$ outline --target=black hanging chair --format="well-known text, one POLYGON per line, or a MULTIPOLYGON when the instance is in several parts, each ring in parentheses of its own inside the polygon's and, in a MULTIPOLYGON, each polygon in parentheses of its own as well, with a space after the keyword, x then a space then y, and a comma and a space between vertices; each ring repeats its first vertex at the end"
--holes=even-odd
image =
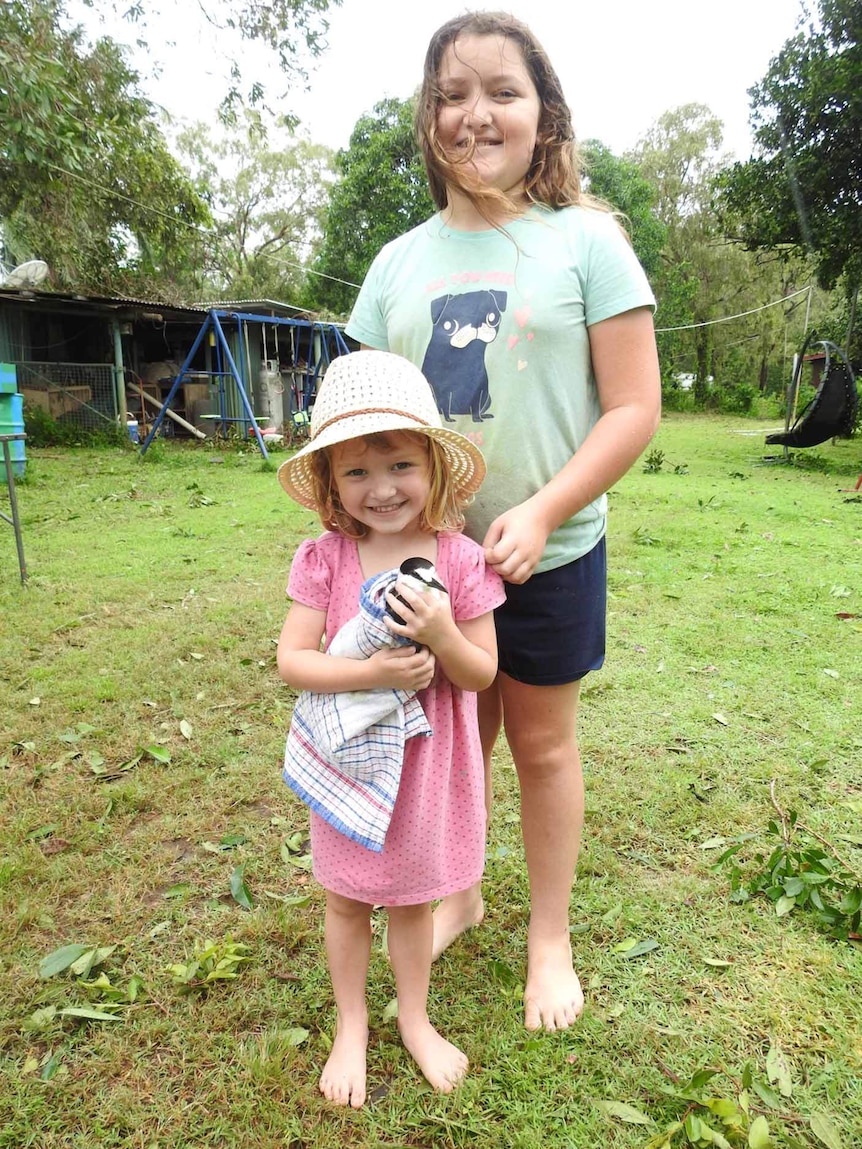
POLYGON ((798 357, 789 393, 791 397, 798 394, 799 381, 806 352, 815 343, 823 348, 826 356, 825 371, 821 384, 814 397, 799 414, 793 425, 782 432, 766 435, 765 444, 799 448, 805 448, 817 445, 833 437, 850 437, 854 428, 858 405, 858 399, 854 375, 847 357, 837 345, 827 340, 815 340, 813 330, 805 341, 798 357))

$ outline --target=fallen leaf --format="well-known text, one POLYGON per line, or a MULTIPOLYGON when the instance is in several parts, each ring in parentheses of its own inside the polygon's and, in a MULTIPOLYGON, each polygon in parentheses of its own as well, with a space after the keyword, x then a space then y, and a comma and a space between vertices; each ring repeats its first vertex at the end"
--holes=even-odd
POLYGON ((633 939, 627 939, 625 943, 620 944, 625 945, 625 949, 621 949, 620 946, 615 947, 615 951, 620 953, 623 958, 628 960, 639 957, 655 949, 659 948, 659 942, 652 938, 648 938, 637 941, 630 945, 627 943, 633 939))
POLYGON ((766 1119, 762 1116, 758 1116, 750 1126, 748 1136, 748 1143, 749 1149, 773 1149, 773 1143, 769 1133, 769 1128, 766 1119))
POLYGON ((244 880, 244 866, 238 866, 232 873, 230 879, 230 889, 233 899, 242 907, 247 910, 253 910, 253 903, 250 892, 244 880))
POLYGON ((839 1132, 831 1119, 826 1115, 817 1113, 811 1116, 810 1121, 811 1129, 815 1136, 829 1149, 843 1149, 843 1144, 839 1132))
POLYGON ((715 721, 725 726, 730 725, 728 720, 721 712, 717 712, 712 715, 712 717, 715 721))
POLYGON ((770 1083, 778 1086, 779 1091, 783 1097, 791 1097, 793 1089, 789 1064, 780 1045, 774 1044, 770 1048, 767 1054, 766 1061, 767 1076, 770 1083))
POLYGON ((647 1125, 651 1123, 651 1119, 639 1110, 623 1102, 600 1100, 598 1104, 608 1115, 616 1118, 628 1124, 647 1125))

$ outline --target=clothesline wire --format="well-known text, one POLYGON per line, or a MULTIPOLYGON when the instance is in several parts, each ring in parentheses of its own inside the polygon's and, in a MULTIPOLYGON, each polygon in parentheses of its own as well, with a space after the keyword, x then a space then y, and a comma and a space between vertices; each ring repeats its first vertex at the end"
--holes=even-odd
POLYGON ((697 323, 656 329, 656 334, 695 329, 732 321, 749 316, 779 305, 802 294, 809 293, 811 289, 810 285, 786 296, 756 308, 737 314, 697 323))
MULTIPOLYGON (((56 164, 48 164, 51 168, 96 189, 134 205, 144 211, 148 211, 163 218, 197 233, 203 237, 208 237, 210 233, 206 229, 170 214, 84 176, 70 171, 56 164)), ((744 318, 783 303, 800 295, 811 291, 811 287, 807 286, 780 299, 741 313, 697 323, 656 329, 656 334, 669 333, 677 331, 692 330, 744 318)), ((348 280, 320 272, 296 262, 275 255, 267 257, 279 264, 359 290, 361 286, 348 280)))

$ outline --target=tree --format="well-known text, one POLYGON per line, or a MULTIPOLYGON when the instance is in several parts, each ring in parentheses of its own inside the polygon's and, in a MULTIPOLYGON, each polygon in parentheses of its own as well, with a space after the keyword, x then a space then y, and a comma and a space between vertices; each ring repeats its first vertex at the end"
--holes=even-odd
POLYGON ((427 180, 413 131, 413 102, 387 98, 357 122, 346 150, 339 151, 335 160, 341 177, 334 188, 327 213, 322 247, 312 269, 316 274, 308 281, 308 305, 340 314, 348 312, 356 295, 355 285, 360 285, 374 256, 383 245, 431 216, 435 210, 428 191, 427 180))
MULTIPOLYGON (((726 270, 722 266, 726 253, 716 228, 711 206, 712 184, 721 165, 722 124, 703 104, 688 104, 664 113, 638 144, 631 158, 655 189, 657 215, 668 231, 662 258, 662 269, 655 283, 659 306, 656 323, 661 327, 693 325, 695 352, 695 398, 700 404, 705 400, 708 377, 712 374, 713 328, 705 325, 719 314, 720 287, 726 280, 726 270)), ((684 367, 679 356, 685 343, 678 339, 660 340, 664 373, 674 375, 684 367)))
POLYGON ((816 0, 820 18, 816 25, 808 12, 808 28, 802 27, 771 62, 765 78, 750 91, 757 155, 744 163, 736 163, 722 179, 719 205, 726 224, 749 248, 788 249, 811 255, 821 284, 830 289, 843 277, 849 290, 862 283, 862 71, 862 8, 857 0, 816 0))
POLYGON ((654 281, 659 305, 655 321, 661 330, 658 336, 664 380, 671 385, 681 370, 695 374, 694 394, 697 405, 707 402, 710 377, 722 384, 745 383, 752 387, 767 378, 769 358, 775 347, 782 314, 764 310, 757 318, 730 323, 728 317, 755 310, 787 293, 771 267, 760 267, 751 255, 724 235, 713 211, 714 187, 727 162, 721 153, 722 124, 704 105, 688 104, 663 114, 639 144, 631 157, 656 190, 656 211, 668 231, 661 268, 654 281))
MULTIPOLYGON (((219 6, 205 0, 197 0, 195 6, 219 34, 220 48, 230 62, 231 83, 220 108, 221 117, 226 123, 235 124, 243 108, 260 106, 266 98, 265 84, 256 76, 244 94, 241 89, 245 79, 233 49, 237 40, 258 42, 271 49, 277 58, 281 74, 288 87, 307 81, 307 61, 316 58, 326 49, 327 11, 341 5, 342 0, 235 0, 232 4, 219 6)), ((150 15, 154 10, 159 16, 163 7, 157 0, 130 0, 122 15, 129 25, 134 27, 138 46, 146 48, 158 67, 158 48, 149 30, 150 15)), ((91 9, 101 22, 117 16, 117 0, 68 0, 73 4, 91 9)), ((287 116, 292 126, 296 126, 293 117, 287 116)))
POLYGON ((660 268, 662 250, 666 239, 667 230, 656 214, 655 207, 657 196, 656 188, 642 175, 638 166, 631 161, 616 156, 599 140, 587 140, 583 147, 587 176, 587 185, 590 193, 604 200, 622 214, 635 251, 647 275, 652 278, 660 268))
POLYGON ((107 38, 87 47, 79 29, 64 30, 62 0, 13 0, 0 8, 0 219, 6 258, 15 261, 36 256, 49 262, 56 285, 97 290, 150 290, 170 283, 193 262, 199 227, 209 221, 206 207, 168 150, 149 103, 137 91, 137 75, 126 66, 122 47, 107 38))
POLYGON ((278 131, 271 126, 263 136, 255 129, 256 117, 246 116, 245 131, 234 131, 221 140, 213 140, 210 130, 203 123, 181 133, 176 142, 195 176, 198 189, 212 209, 215 220, 207 245, 205 293, 221 298, 274 298, 288 300, 298 299, 303 280, 303 266, 311 259, 322 234, 321 221, 335 169, 331 150, 294 137, 280 141, 278 131))

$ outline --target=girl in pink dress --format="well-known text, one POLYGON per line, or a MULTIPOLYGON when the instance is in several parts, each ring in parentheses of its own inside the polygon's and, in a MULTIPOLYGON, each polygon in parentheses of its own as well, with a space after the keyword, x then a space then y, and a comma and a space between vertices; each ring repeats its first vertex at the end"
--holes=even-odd
POLYGON ((330 1101, 359 1108, 365 1101, 368 1029, 365 989, 371 942, 371 907, 387 906, 389 954, 396 981, 399 1027, 403 1042, 432 1087, 448 1093, 468 1069, 466 1056, 433 1028, 426 1012, 432 952, 431 901, 469 888, 482 877, 486 821, 482 759, 475 694, 489 686, 497 672, 497 653, 492 611, 505 599, 501 578, 485 566, 482 548, 461 534, 462 511, 480 485, 486 469, 480 451, 462 435, 441 426, 435 399, 421 371, 406 360, 386 352, 361 351, 336 359, 328 370, 313 410, 310 444, 279 468, 279 481, 292 498, 318 512, 327 532, 300 545, 292 565, 287 592, 293 600, 278 642, 278 668, 283 679, 297 689, 322 694, 382 690, 415 693, 433 734, 407 738, 398 790, 383 848, 377 852, 348 837, 312 810, 311 833, 314 874, 326 890, 326 947, 337 1012, 336 1038, 320 1080, 320 1089, 330 1101), (414 557, 430 560, 447 592, 424 593, 399 580, 387 602, 404 621, 387 618, 386 626, 403 644, 383 647, 366 658, 336 656, 321 650, 358 611, 362 583, 414 557))

